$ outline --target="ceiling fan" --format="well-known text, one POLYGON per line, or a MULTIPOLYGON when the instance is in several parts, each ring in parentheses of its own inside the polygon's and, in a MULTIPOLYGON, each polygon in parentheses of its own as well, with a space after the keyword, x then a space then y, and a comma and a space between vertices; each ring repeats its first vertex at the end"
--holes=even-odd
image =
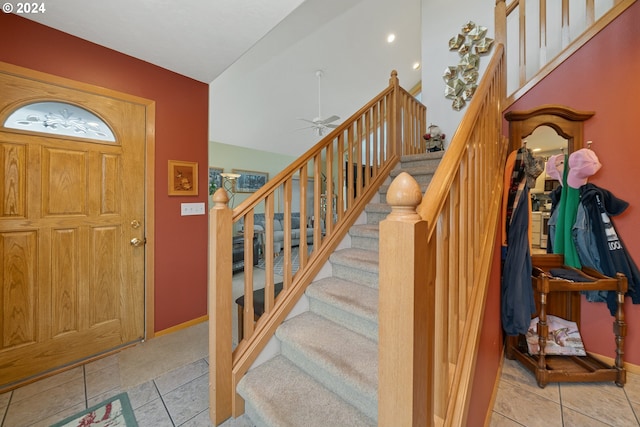
POLYGON ((321 79, 324 73, 320 70, 316 71, 316 75, 318 79, 318 116, 311 120, 300 118, 298 119, 310 123, 310 126, 301 129, 313 129, 318 136, 323 136, 325 132, 332 128, 336 128, 338 126, 332 123, 341 118, 337 115, 333 115, 327 118, 323 119, 321 112, 321 79))

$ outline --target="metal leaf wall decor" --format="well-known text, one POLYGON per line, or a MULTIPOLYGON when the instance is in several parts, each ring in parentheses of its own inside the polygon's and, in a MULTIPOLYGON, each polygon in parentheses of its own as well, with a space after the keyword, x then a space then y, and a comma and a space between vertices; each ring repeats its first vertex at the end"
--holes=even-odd
POLYGON ((449 51, 458 51, 459 57, 459 63, 455 66, 448 66, 445 70, 443 76, 445 83, 445 97, 452 100, 452 107, 457 111, 461 110, 472 97, 476 89, 479 76, 479 68, 480 56, 489 53, 493 45, 494 40, 485 36, 488 28, 476 25, 473 21, 469 21, 461 28, 461 32, 449 40, 449 51))

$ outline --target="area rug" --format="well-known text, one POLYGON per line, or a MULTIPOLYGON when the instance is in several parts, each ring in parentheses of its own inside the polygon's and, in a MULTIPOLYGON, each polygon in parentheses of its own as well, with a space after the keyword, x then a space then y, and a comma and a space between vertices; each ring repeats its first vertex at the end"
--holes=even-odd
MULTIPOLYGON (((283 276, 284 264, 284 251, 282 251, 274 258, 274 273, 280 276, 283 276)), ((299 249, 298 245, 291 248, 292 274, 295 274, 299 268, 299 249)), ((266 265, 266 262, 264 258, 260 258, 257 268, 265 269, 266 265)), ((310 245, 308 247, 308 254, 311 254, 314 246, 310 245)))
POLYGON ((83 411, 51 426, 52 427, 137 427, 138 425, 135 419, 131 405, 129 401, 127 393, 122 393, 83 411))

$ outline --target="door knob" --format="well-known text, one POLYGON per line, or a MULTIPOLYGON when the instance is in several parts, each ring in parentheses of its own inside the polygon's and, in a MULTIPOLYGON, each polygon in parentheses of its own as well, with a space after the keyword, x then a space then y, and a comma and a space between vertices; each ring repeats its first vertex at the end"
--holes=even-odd
POLYGON ((143 245, 146 243, 146 239, 142 240, 134 237, 130 240, 130 244, 135 247, 138 247, 143 245))

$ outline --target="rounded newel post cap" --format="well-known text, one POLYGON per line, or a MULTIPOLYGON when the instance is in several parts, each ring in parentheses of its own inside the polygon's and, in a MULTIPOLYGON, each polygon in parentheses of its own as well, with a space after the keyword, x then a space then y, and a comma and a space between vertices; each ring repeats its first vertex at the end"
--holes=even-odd
POLYGON ((391 71, 390 76, 390 83, 396 83, 398 80, 398 73, 395 69, 391 71))
POLYGON ((406 215, 408 213, 412 213, 417 215, 416 210, 417 206, 422 202, 422 195, 420 187, 416 180, 412 176, 405 172, 401 172, 393 181, 389 187, 386 195, 387 203, 391 206, 392 210, 391 215, 398 214, 406 215))
POLYGON ((218 208, 226 207, 229 201, 229 198, 226 191, 222 188, 218 188, 215 192, 212 197, 213 203, 214 201, 214 205, 213 209, 218 208))

